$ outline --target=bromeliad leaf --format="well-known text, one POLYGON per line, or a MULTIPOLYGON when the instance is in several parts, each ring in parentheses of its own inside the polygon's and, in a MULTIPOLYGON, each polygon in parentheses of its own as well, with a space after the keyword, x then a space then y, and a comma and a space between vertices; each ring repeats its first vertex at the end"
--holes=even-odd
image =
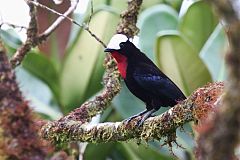
POLYGON ((221 24, 219 24, 209 38, 202 49, 200 53, 200 56, 201 58, 208 68, 211 74, 214 81, 221 81, 225 80, 226 76, 226 73, 224 59, 224 54, 225 54, 228 47, 227 37, 226 36, 224 32, 223 28, 221 24))
POLYGON ((188 95, 197 88, 207 83, 207 82, 211 82, 211 77, 209 72, 199 57, 197 52, 181 35, 178 31, 161 31, 158 35, 156 46, 156 57, 157 63, 164 73, 170 77, 185 93, 187 95, 188 95))
POLYGON ((176 29, 177 27, 178 20, 177 19, 177 15, 176 11, 172 8, 166 5, 156 5, 158 6, 154 6, 147 9, 139 16, 138 25, 140 29, 139 38, 139 44, 141 51, 147 54, 149 58, 153 59, 154 55, 154 43, 156 39, 156 35, 159 31, 172 29, 176 29))
POLYGON ((27 55, 22 63, 23 67, 27 70, 32 74, 37 77, 48 85, 51 89, 57 101, 59 100, 60 89, 59 84, 59 74, 57 70, 51 60, 46 57, 42 54, 40 53, 32 52, 28 54, 27 55))
MULTIPOLYGON (((62 104, 66 107, 65 112, 70 111, 79 105, 95 93, 100 90, 101 86, 101 81, 104 69, 103 66, 103 59, 105 55, 103 52, 103 48, 100 43, 95 40, 88 32, 82 31, 73 44, 69 50, 65 59, 60 78, 61 91, 61 98, 62 104)), ((92 17, 90 25, 92 32, 99 36, 100 39, 107 42, 114 32, 116 26, 118 22, 118 18, 115 14, 105 11, 100 11, 92 17), (107 25, 110 21, 112 25, 107 25)))
POLYGON ((204 1, 197 1, 190 6, 184 16, 180 19, 179 26, 179 31, 185 36, 188 41, 189 44, 197 50, 196 55, 200 51, 203 46, 208 38, 215 28, 217 24, 217 17, 215 16, 211 6, 204 1))

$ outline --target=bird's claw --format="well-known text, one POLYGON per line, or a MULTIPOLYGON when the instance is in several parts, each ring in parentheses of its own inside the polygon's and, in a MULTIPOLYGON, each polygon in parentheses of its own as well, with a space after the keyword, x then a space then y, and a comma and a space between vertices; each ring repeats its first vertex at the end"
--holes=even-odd
POLYGON ((144 118, 140 119, 137 123, 137 127, 141 127, 147 118, 151 117, 155 117, 157 115, 153 114, 151 115, 145 119, 144 118))
POLYGON ((141 127, 146 119, 153 116, 156 116, 152 114, 157 110, 153 109, 149 111, 147 110, 142 112, 138 114, 128 118, 129 119, 125 119, 124 122, 126 122, 127 125, 131 120, 132 120, 139 116, 141 116, 141 119, 137 121, 136 125, 137 127, 141 127))
POLYGON ((135 119, 136 117, 144 115, 147 111, 148 110, 145 110, 141 112, 128 118, 123 121, 128 124, 131 120, 135 119))
POLYGON ((143 119, 139 119, 141 120, 138 120, 136 125, 138 128, 142 126, 145 120, 143 119))
POLYGON ((125 123, 127 124, 131 121, 137 117, 139 116, 137 115, 133 115, 135 116, 132 116, 124 120, 125 123))
MULTIPOLYGON (((136 126, 137 127, 143 126, 141 125, 143 124, 145 120, 143 119, 141 119, 137 121, 136 126)), ((131 121, 137 117, 139 116, 134 116, 129 118, 128 118, 123 121, 127 124, 131 121)))

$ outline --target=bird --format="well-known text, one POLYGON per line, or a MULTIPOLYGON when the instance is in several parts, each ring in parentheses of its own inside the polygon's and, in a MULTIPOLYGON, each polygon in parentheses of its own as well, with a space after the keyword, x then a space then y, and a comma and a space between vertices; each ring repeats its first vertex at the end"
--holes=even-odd
POLYGON ((126 35, 122 34, 115 34, 110 40, 107 46, 104 50, 104 52, 109 52, 116 61, 120 74, 130 92, 145 103, 147 109, 139 113, 128 118, 126 121, 129 122, 137 117, 141 116, 141 119, 136 122, 138 127, 142 125, 146 119, 152 116, 154 112, 158 111, 162 107, 172 107, 180 101, 187 99, 183 93, 174 82, 163 73, 149 58, 134 45, 126 35))

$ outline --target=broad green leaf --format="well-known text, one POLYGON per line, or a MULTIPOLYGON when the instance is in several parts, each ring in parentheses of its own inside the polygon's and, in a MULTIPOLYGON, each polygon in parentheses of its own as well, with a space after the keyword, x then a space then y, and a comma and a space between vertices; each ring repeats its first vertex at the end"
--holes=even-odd
MULTIPOLYGON (((104 49, 101 44, 94 39, 90 34, 83 30, 71 48, 70 48, 66 57, 63 65, 62 70, 60 81, 61 87, 61 95, 62 105, 66 107, 65 110, 67 112, 78 106, 87 99, 95 93, 101 88, 101 79, 104 71, 103 64, 103 59, 105 56, 104 49)), ((92 32, 105 42, 108 42, 110 38, 115 32, 115 27, 113 27, 117 25, 119 18, 113 14, 105 11, 100 11, 93 16, 90 24, 90 28, 92 32), (108 23, 111 22, 111 25, 108 23)))
MULTIPOLYGON (((125 149, 129 158, 130 158, 129 160, 133 159, 136 160, 147 160, 145 159, 152 160, 171 160, 175 159, 170 156, 165 155, 149 145, 147 146, 143 144, 139 145, 133 142, 129 142, 131 143, 122 143, 122 145, 125 149)), ((160 149, 160 146, 159 147, 160 149)))
POLYGON ((130 93, 130 92, 127 88, 125 84, 122 83, 122 88, 119 94, 114 98, 113 103, 115 108, 120 115, 125 119, 138 113, 144 110, 145 108, 145 104, 136 97, 130 93))
POLYGON ((52 119, 54 119, 54 120, 59 118, 63 115, 62 114, 56 104, 53 104, 53 98, 54 100, 52 93, 50 89, 47 85, 37 78, 28 72, 28 71, 21 67, 18 67, 16 70, 15 68, 17 80, 20 85, 20 89, 22 92, 25 98, 29 103, 29 104, 36 112, 41 113, 46 115, 52 119))
MULTIPOLYGON (((28 94, 26 97, 26 101, 27 99, 30 103, 30 106, 32 106, 35 112, 40 113, 38 114, 42 114, 42 116, 45 116, 44 119, 56 120, 62 117, 64 115, 60 112, 62 111, 56 106, 51 105, 53 104, 47 104, 43 103, 41 99, 39 99, 31 94, 28 94)), ((44 96, 43 94, 42 96, 44 96)))
POLYGON ((179 11, 181 7, 182 1, 183 0, 163 0, 165 3, 172 7, 176 10, 179 11))
POLYGON ((0 39, 2 39, 4 43, 6 48, 7 48, 8 56, 12 56, 15 52, 17 48, 19 48, 22 43, 22 41, 20 39, 19 35, 12 29, 4 30, 0 29, 0 39))
POLYGON ((195 140, 193 135, 193 131, 192 131, 190 123, 188 123, 181 126, 184 128, 184 132, 182 129, 178 128, 176 131, 177 139, 176 139, 178 144, 182 145, 185 149, 179 148, 179 146, 175 145, 174 146, 174 153, 176 153, 180 159, 186 159, 186 152, 188 152, 191 156, 191 153, 193 157, 193 153, 195 145, 195 140))
POLYGON ((120 11, 120 12, 124 11, 127 7, 127 0, 111 0, 111 3, 110 3, 112 7, 113 7, 120 11))
MULTIPOLYGON (((68 42, 67 47, 72 45, 76 39, 77 37, 78 35, 79 37, 80 31, 80 30, 84 30, 82 28, 77 25, 76 26, 75 24, 71 26, 71 30, 68 42)), ((82 24, 86 15, 87 14, 73 13, 72 17, 77 23, 82 24)))
POLYGON ((141 9, 145 10, 146 9, 158 4, 162 3, 164 1, 162 0, 153 0, 149 1, 150 0, 147 1, 143 1, 141 7, 141 9))
POLYGON ((156 44, 156 57, 157 63, 165 74, 169 76, 184 92, 187 96, 191 93, 197 88, 207 83, 207 82, 211 82, 211 77, 207 69, 204 64, 199 57, 196 50, 194 50, 192 46, 183 38, 179 32, 175 31, 166 31, 158 33, 158 38, 156 44))
MULTIPOLYGON (((106 2, 110 0, 93 0, 92 3, 93 1, 93 7, 95 8, 100 5, 101 5, 108 3, 106 2)), ((90 5, 89 4, 89 6, 90 6, 90 5)))
POLYGON ((210 35, 215 28, 217 24, 217 19, 213 12, 212 8, 211 7, 207 2, 203 1, 197 1, 190 6, 184 16, 180 20, 179 29, 182 34, 187 38, 188 42, 194 49, 198 51, 196 54, 200 51, 203 46, 210 35))
MULTIPOLYGON (((182 145, 185 149, 179 148, 176 144, 172 143, 172 148, 175 155, 180 159, 184 159, 185 152, 192 153, 194 145, 194 139, 190 135, 183 132, 178 129, 177 130, 176 135, 177 133, 177 139, 176 139, 178 144, 182 145)), ((162 146, 163 143, 164 145, 166 138, 167 137, 163 137, 160 141, 154 141, 148 142, 148 146, 147 147, 158 152, 162 155, 171 155, 171 151, 170 153, 169 148, 167 145, 162 146)), ((192 132, 192 131, 189 124, 186 124, 183 126, 185 131, 190 132, 188 133, 192 132)), ((144 146, 143 143, 142 145, 144 146)))
POLYGON ((11 47, 15 49, 19 48, 22 43, 22 42, 16 32, 12 29, 6 30, 7 31, 0 29, 0 36, 3 40, 3 41, 9 45, 11 47))
POLYGON ((183 14, 184 16, 190 6, 197 0, 183 0, 180 8, 178 16, 180 17, 178 18, 182 18, 183 14))
POLYGON ((112 103, 106 108, 108 109, 104 110, 103 114, 101 114, 100 122, 112 122, 121 121, 122 119, 122 118, 118 112, 116 112, 115 108, 112 103))
POLYGON ((154 41, 155 43, 157 33, 160 31, 168 29, 176 29, 177 27, 177 14, 175 10, 170 7, 166 5, 157 5, 147 9, 143 12, 141 13, 139 17, 138 24, 140 30, 139 37, 139 44, 141 51, 148 55, 149 58, 153 59, 154 55, 154 41))
POLYGON ((22 61, 22 66, 32 74, 37 77, 48 85, 51 89, 54 94, 55 97, 58 102, 60 101, 59 98, 59 91, 60 93, 59 86, 59 74, 57 70, 53 64, 45 55, 39 53, 29 52, 31 53, 27 54, 23 62, 22 61))
MULTIPOLYGON (((124 119, 129 118, 129 117, 134 115, 146 109, 145 104, 139 99, 132 94, 128 89, 125 84, 126 83, 122 83, 122 88, 119 94, 115 97, 113 101, 113 105, 114 107, 121 116, 124 119)), ((163 107, 155 114, 158 115, 164 112, 170 108, 164 107, 163 107)))
POLYGON ((115 143, 109 142, 111 143, 92 144, 88 144, 88 145, 84 154, 84 159, 89 160, 95 160, 93 159, 101 160, 112 159, 117 160, 128 159, 128 155, 124 154, 126 153, 122 151, 122 147, 120 143, 116 142, 115 143))
POLYGON ((121 159, 128 160, 143 160, 147 159, 152 160, 158 159, 159 160, 167 160, 174 159, 170 157, 159 152, 153 148, 149 146, 144 145, 140 145, 138 146, 135 142, 131 142, 127 143, 125 142, 121 142, 123 143, 117 143, 95 144, 89 144, 86 149, 85 154, 84 156, 86 160, 89 160, 96 159, 96 155, 98 155, 97 159, 100 160, 105 160, 108 158, 116 160, 123 160, 121 159))
POLYGON ((211 74, 214 81, 221 81, 225 80, 226 76, 225 64, 224 59, 224 54, 225 54, 228 47, 227 37, 226 36, 221 24, 219 24, 209 38, 202 49, 200 53, 200 56, 208 68, 211 74))

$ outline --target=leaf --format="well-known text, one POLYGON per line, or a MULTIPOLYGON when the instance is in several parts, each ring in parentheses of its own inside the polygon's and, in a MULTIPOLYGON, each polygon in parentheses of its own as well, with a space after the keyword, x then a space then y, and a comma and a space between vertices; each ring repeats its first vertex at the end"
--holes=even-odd
POLYGON ((183 0, 179 11, 179 18, 182 18, 183 14, 184 16, 190 6, 196 1, 194 0, 183 0))
MULTIPOLYGON (((104 71, 103 64, 103 58, 105 57, 104 49, 99 42, 98 42, 91 36, 86 31, 82 31, 81 33, 73 45, 69 50, 67 54, 63 65, 60 79, 61 89, 61 95, 62 105, 66 107, 65 110, 67 112, 78 106, 98 91, 102 87, 101 83, 101 79, 104 71)), ((113 14, 105 11, 100 11, 93 16, 91 21, 90 26, 91 31, 97 35, 100 39, 106 42, 109 41, 110 37, 114 34, 116 26, 119 18, 113 14), (111 25, 108 23, 111 22, 111 25)))
POLYGON ((93 2, 93 7, 95 8, 101 5, 103 5, 109 3, 107 2, 112 0, 95 0, 91 2, 93 2))
MULTIPOLYGON (((143 145, 145 144, 138 145, 132 142, 127 144, 126 143, 122 143, 122 145, 125 149, 127 153, 128 154, 130 159, 141 160, 147 160, 145 159, 152 160, 173 160, 173 158, 162 153, 158 151, 149 145, 143 145)), ((160 146, 159 147, 160 149, 160 146)))
MULTIPOLYGON (((68 43, 67 46, 71 46, 79 35, 81 30, 83 30, 83 29, 76 25, 72 25, 71 27, 71 31, 69 37, 68 43)), ((72 15, 72 19, 74 19, 77 23, 82 24, 86 15, 86 14, 75 13, 75 11, 72 15)))
MULTIPOLYGON (((129 118, 129 117, 134 115, 146 109, 145 104, 139 99, 132 94, 128 89, 125 84, 126 83, 123 83, 121 84, 122 88, 119 94, 114 98, 113 102, 112 102, 114 107, 121 116, 124 119, 129 118)), ((157 113, 156 111, 156 115, 158 115, 164 112, 170 108, 164 107, 162 107, 157 113)))
POLYGON ((184 130, 183 132, 179 127, 176 132, 177 136, 177 142, 183 146, 184 148, 190 152, 192 152, 194 149, 195 144, 195 140, 193 136, 193 133, 190 123, 186 123, 188 124, 184 124, 184 126, 181 126, 185 129, 184 130))
POLYGON ((126 159, 128 156, 121 151, 121 144, 117 142, 113 143, 114 142, 108 142, 110 143, 93 144, 88 144, 88 145, 84 154, 84 159, 89 160, 98 159, 96 160, 101 160, 112 159, 117 160, 126 159), (97 154, 97 159, 96 157, 97 154))
POLYGON ((211 7, 207 2, 203 1, 198 1, 194 3, 188 8, 188 9, 185 15, 180 20, 179 29, 182 34, 183 35, 187 38, 188 42, 193 48, 197 50, 196 55, 200 51, 203 46, 210 35, 215 28, 217 24, 217 18, 214 14, 211 7))
POLYGON ((146 9, 151 7, 160 3, 163 3, 163 0, 153 0, 149 1, 143 1, 141 7, 141 9, 145 10, 146 9))
POLYGON ((111 3, 110 3, 112 7, 115 7, 118 11, 119 9, 120 13, 124 11, 127 7, 127 0, 119 0, 121 1, 117 0, 111 0, 111 3))
POLYGON ((27 54, 22 63, 22 66, 32 74, 37 77, 48 85, 53 93, 55 97, 58 101, 59 103, 59 94, 60 90, 59 83, 59 74, 53 63, 46 57, 42 54, 33 52, 29 52, 31 53, 27 54))
POLYGON ((179 11, 182 3, 182 0, 163 0, 163 2, 164 2, 175 9, 175 10, 179 11))
POLYGON ((122 88, 119 94, 114 98, 113 103, 115 108, 120 115, 125 119, 144 110, 145 108, 145 104, 137 98, 132 94, 130 92, 127 88, 125 84, 122 83, 122 88))
POLYGON ((170 7, 166 5, 157 5, 147 9, 143 12, 141 13, 139 17, 138 24, 140 30, 139 37, 139 44, 141 51, 148 55, 149 58, 153 59, 154 55, 153 50, 154 52, 154 43, 156 39, 156 34, 160 31, 168 29, 176 29, 177 27, 177 14, 175 10, 174 10, 170 7))
POLYGON ((55 120, 56 119, 60 118, 62 115, 60 111, 58 110, 57 106, 52 103, 53 97, 52 93, 49 87, 44 83, 40 80, 38 79, 23 68, 22 67, 18 67, 15 71, 16 71, 16 74, 17 80, 20 85, 20 89, 23 93, 24 96, 29 103, 30 105, 36 112, 44 114, 50 117, 55 120))
POLYGON ((167 160, 174 159, 169 156, 165 155, 161 153, 149 146, 143 145, 139 145, 139 146, 133 142, 126 143, 126 142, 121 143, 116 143, 96 144, 89 144, 86 149, 84 156, 86 160, 89 160, 96 159, 96 155, 98 155, 97 159, 100 160, 104 160, 110 158, 110 159, 119 160, 123 159, 128 160, 143 160, 147 159, 152 160, 158 159, 159 160, 167 160))
POLYGON ((227 37, 226 37, 225 33, 221 24, 219 24, 209 38, 202 49, 200 53, 200 56, 208 68, 211 74, 214 81, 222 81, 226 79, 226 72, 224 58, 224 54, 225 54, 228 47, 227 37))
POLYGON ((5 30, 0 29, 0 36, 3 40, 10 48, 15 49, 19 48, 22 43, 22 42, 19 37, 17 33, 12 29, 9 29, 5 31, 5 30))
POLYGON ((207 83, 207 82, 211 82, 211 77, 207 69, 204 64, 199 57, 196 50, 194 50, 192 46, 188 44, 184 38, 183 38, 179 32, 175 31, 161 31, 158 35, 156 46, 156 57, 157 63, 165 74, 169 76, 184 92, 187 96, 197 88, 207 83))

